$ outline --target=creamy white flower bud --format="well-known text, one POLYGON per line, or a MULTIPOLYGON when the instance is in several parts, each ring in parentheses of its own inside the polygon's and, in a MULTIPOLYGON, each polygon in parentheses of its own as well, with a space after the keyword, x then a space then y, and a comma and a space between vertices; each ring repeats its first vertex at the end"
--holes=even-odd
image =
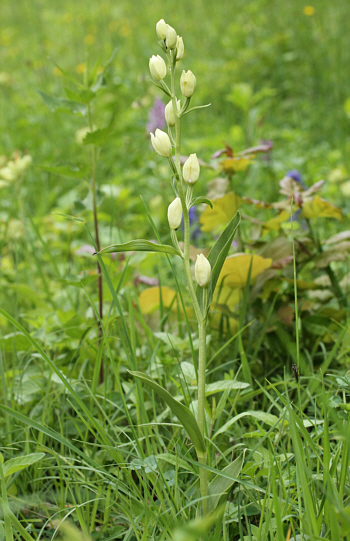
POLYGON ((166 27, 166 47, 169 49, 173 49, 176 47, 177 41, 177 34, 174 28, 167 24, 166 27))
POLYGON ((164 20, 165 19, 160 19, 156 25, 156 32, 159 38, 159 39, 164 40, 166 39, 166 29, 167 25, 164 20))
POLYGON ((196 261, 195 266, 195 277, 198 284, 202 287, 208 287, 211 277, 211 266, 207 258, 203 254, 199 254, 196 261))
POLYGON ((184 45, 183 38, 179 36, 177 36, 177 42, 176 46, 177 52, 176 57, 176 61, 178 61, 183 57, 184 53, 184 45))
MULTIPOLYGON (((175 117, 173 107, 172 100, 166 105, 165 110, 165 119, 169 127, 174 127, 175 125, 175 117)), ((180 105, 180 100, 177 100, 177 107, 178 113, 180 112, 181 104, 180 105)))
POLYGON ((183 169, 183 179, 190 185, 194 185, 197 181, 199 177, 200 172, 200 168, 199 164, 198 159, 195 153, 191 154, 184 164, 183 169))
POLYGON ((175 230, 179 228, 181 224, 182 218, 182 206, 181 201, 179 197, 178 197, 169 205, 168 210, 168 220, 170 228, 175 230))
POLYGON ((186 97, 189 98, 193 95, 194 92, 196 87, 196 78, 193 73, 189 70, 187 72, 183 71, 180 80, 180 86, 182 94, 186 97))
POLYGON ((164 59, 159 55, 155 56, 154 54, 150 59, 149 62, 149 66, 152 77, 156 80, 161 80, 165 78, 167 71, 166 65, 164 59))
POLYGON ((167 133, 159 129, 155 129, 155 134, 151 133, 151 142, 154 149, 159 155, 166 157, 172 157, 172 147, 170 139, 167 133))

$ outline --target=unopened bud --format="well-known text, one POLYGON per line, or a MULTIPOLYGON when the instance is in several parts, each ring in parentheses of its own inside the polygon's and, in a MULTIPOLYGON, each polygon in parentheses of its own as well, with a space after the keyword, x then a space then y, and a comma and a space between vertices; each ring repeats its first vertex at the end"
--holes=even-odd
POLYGON ((151 142, 154 149, 159 155, 166 157, 171 157, 172 153, 172 148, 170 139, 167 133, 159 129, 155 129, 155 134, 151 133, 151 142))
POLYGON ((188 184, 193 185, 196 183, 199 177, 200 172, 200 168, 199 164, 198 159, 195 153, 191 154, 184 164, 183 169, 183 178, 188 184))
POLYGON ((177 36, 177 42, 176 47, 177 51, 176 56, 176 61, 178 61, 183 57, 184 53, 184 45, 183 38, 179 36, 177 36))
POLYGON ((208 287, 211 277, 211 266, 207 258, 203 254, 199 254, 196 261, 195 266, 195 277, 198 284, 202 287, 208 287))
POLYGON ((180 86, 182 94, 186 97, 189 98, 193 95, 194 92, 196 87, 196 78, 193 73, 189 70, 187 72, 183 71, 180 80, 180 86))
POLYGON ((166 27, 166 47, 169 49, 173 49, 176 47, 177 41, 177 34, 174 28, 167 24, 166 27))
POLYGON ((156 25, 156 32, 160 40, 165 40, 166 38, 166 29, 167 25, 164 20, 165 19, 160 19, 156 25))
POLYGON ((165 62, 163 58, 159 55, 155 56, 154 54, 150 59, 149 62, 149 66, 152 77, 156 80, 161 80, 165 78, 167 71, 165 62))
MULTIPOLYGON (((175 117, 173 107, 172 100, 166 105, 165 110, 165 119, 169 127, 174 127, 175 125, 175 117)), ((181 107, 180 100, 177 100, 177 108, 179 114, 179 112, 181 107)))
POLYGON ((170 228, 175 230, 179 228, 181 224, 182 218, 182 206, 181 201, 179 197, 178 197, 169 205, 168 210, 168 220, 170 228))

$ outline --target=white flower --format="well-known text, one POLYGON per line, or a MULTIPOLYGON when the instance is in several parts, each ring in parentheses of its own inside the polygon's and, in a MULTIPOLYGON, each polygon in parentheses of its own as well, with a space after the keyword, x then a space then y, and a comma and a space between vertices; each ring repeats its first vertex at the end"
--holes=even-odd
POLYGON ((151 133, 151 142, 154 149, 159 155, 166 157, 171 157, 172 153, 172 148, 170 139, 167 133, 159 129, 155 129, 155 134, 151 133))
POLYGON ((166 47, 169 49, 173 49, 176 47, 177 41, 177 34, 174 28, 167 24, 166 27, 166 47))
POLYGON ((165 40, 166 36, 166 29, 167 25, 164 20, 165 19, 160 19, 156 25, 156 32, 160 40, 165 40))
POLYGON ((180 86, 182 94, 186 97, 190 98, 193 94, 195 90, 196 86, 196 78, 193 73, 189 70, 187 72, 183 71, 180 80, 180 86))
POLYGON ((202 287, 208 287, 211 277, 211 266, 207 258, 203 254, 199 254, 196 261, 195 266, 195 277, 198 284, 202 287))
POLYGON ((159 55, 155 56, 154 54, 150 59, 149 62, 149 66, 152 77, 156 80, 161 80, 165 78, 167 71, 165 62, 163 58, 159 55))
POLYGON ((168 220, 170 228, 175 230, 179 228, 181 224, 182 218, 182 206, 181 201, 179 197, 178 197, 169 205, 168 210, 168 220))
POLYGON ((198 160, 196 154, 194 153, 195 154, 191 154, 184 164, 183 169, 183 178, 188 184, 193 185, 196 183, 199 177, 200 172, 200 168, 198 160))
POLYGON ((183 38, 179 36, 177 36, 177 42, 176 47, 177 51, 176 56, 176 61, 178 61, 183 57, 184 53, 184 45, 183 38))
MULTIPOLYGON (((166 105, 165 110, 165 118, 168 126, 172 127, 175 126, 175 117, 173 107, 172 100, 166 105)), ((177 108, 179 114, 179 112, 181 107, 180 100, 177 100, 177 108)))

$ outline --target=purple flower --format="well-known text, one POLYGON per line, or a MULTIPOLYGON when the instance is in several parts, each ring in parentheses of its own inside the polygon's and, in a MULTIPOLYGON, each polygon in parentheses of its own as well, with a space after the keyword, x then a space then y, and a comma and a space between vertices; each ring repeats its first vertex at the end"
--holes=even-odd
MULTIPOLYGON (((194 226, 198 223, 198 219, 195 205, 189 209, 189 219, 191 231, 191 236, 192 240, 196 240, 201 234, 200 227, 192 227, 194 226)), ((184 221, 182 218, 182 231, 184 231, 184 221)))
POLYGON ((166 124, 165 119, 165 106, 163 102, 159 98, 155 98, 152 108, 149 110, 148 121, 146 128, 147 132, 155 132, 156 129, 160 129, 164 128, 166 124))
POLYGON ((292 179, 296 182, 301 186, 304 191, 305 189, 306 191, 307 187, 302 180, 302 178, 301 173, 297 170, 292 170, 287 172, 286 176, 292 179))

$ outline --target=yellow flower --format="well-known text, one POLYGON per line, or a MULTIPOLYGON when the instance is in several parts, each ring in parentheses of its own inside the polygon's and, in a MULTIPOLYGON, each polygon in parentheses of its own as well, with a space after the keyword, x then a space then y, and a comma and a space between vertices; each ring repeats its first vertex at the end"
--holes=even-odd
POLYGON ((304 6, 303 11, 304 15, 309 16, 313 16, 315 13, 315 8, 312 6, 304 6))

